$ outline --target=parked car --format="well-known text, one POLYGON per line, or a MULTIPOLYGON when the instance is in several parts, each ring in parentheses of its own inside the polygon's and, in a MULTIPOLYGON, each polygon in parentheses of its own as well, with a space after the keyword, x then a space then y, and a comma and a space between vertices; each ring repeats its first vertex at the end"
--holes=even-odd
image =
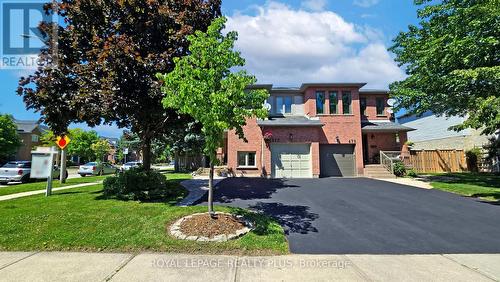
POLYGON ((92 175, 93 176, 99 175, 112 174, 117 173, 118 169, 112 165, 108 163, 103 162, 97 163, 99 162, 90 162, 83 165, 79 166, 78 174, 83 177, 92 175))
POLYGON ((136 161, 132 162, 128 162, 122 165, 121 170, 124 171, 130 170, 132 168, 137 168, 141 166, 142 166, 142 162, 139 162, 136 161))
MULTIPOLYGON (((31 181, 30 177, 31 167, 31 161, 11 161, 6 164, 0 168, 0 184, 6 184, 10 182, 20 182, 25 183, 31 181)), ((60 170, 58 166, 54 166, 52 175, 53 179, 59 178, 60 174, 60 170)), ((68 174, 66 170, 66 179, 68 174)))

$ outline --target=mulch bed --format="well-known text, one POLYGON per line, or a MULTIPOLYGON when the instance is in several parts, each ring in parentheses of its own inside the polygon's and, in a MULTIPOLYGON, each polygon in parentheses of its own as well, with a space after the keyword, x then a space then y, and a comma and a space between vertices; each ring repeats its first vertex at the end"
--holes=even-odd
POLYGON ((230 215, 222 214, 218 214, 213 218, 208 214, 202 214, 200 215, 195 215, 192 217, 183 221, 180 226, 180 231, 188 236, 200 236, 207 237, 211 239, 219 235, 226 235, 233 234, 245 227, 245 224, 235 217, 230 215))

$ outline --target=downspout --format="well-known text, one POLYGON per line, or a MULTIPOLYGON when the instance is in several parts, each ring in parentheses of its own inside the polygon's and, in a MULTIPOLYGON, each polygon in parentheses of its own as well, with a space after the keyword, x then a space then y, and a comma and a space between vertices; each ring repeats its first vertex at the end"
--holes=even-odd
MULTIPOLYGON (((266 176, 264 176, 264 146, 264 140, 262 135, 261 140, 261 164, 260 162, 261 166, 261 176, 267 178, 267 174, 266 176)), ((261 131, 264 132, 264 128, 261 128, 261 131)))

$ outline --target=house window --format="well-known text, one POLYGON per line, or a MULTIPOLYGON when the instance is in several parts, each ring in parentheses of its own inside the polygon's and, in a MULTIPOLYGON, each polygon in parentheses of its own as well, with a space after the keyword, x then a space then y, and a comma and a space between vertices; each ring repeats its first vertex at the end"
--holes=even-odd
POLYGON ((292 112, 292 108, 293 100, 292 96, 276 96, 276 114, 291 114, 292 112))
POLYGON ((381 98, 376 98, 376 107, 377 115, 381 115, 380 116, 384 115, 385 107, 385 99, 380 97, 381 98))
POLYGON ((255 167, 256 165, 256 152, 238 152, 238 167, 255 167))
POLYGON ((321 91, 317 91, 319 92, 316 92, 316 110, 317 114, 324 114, 324 109, 325 97, 325 93, 321 91))
POLYGON ((292 110, 292 97, 290 96, 285 96, 284 99, 284 103, 285 107, 284 112, 286 114, 291 114, 292 110))
POLYGON ((362 98, 360 98, 360 105, 361 115, 366 116, 367 102, 366 98, 364 97, 362 98))
POLYGON ((31 141, 37 143, 35 142, 39 142, 39 136, 34 134, 32 135, 31 136, 32 141, 31 139, 31 141))
POLYGON ((343 114, 352 114, 351 106, 352 104, 352 99, 351 92, 349 91, 344 91, 342 94, 342 101, 343 105, 342 106, 343 110, 343 114))
POLYGON ((400 138, 399 133, 396 133, 395 136, 395 140, 397 144, 400 144, 400 138))
POLYGON ((338 94, 335 90, 335 92, 330 92, 329 97, 330 102, 329 100, 330 108, 329 106, 330 114, 337 114, 338 112, 338 94))

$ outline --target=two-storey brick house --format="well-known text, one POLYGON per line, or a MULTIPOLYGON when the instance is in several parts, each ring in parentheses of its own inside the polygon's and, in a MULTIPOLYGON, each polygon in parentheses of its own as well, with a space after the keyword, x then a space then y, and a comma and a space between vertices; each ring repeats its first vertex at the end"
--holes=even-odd
POLYGON ((270 109, 269 118, 265 120, 249 119, 244 129, 245 136, 248 142, 244 142, 233 132, 229 132, 227 138, 227 165, 237 175, 260 176, 276 178, 310 178, 336 176, 362 176, 366 164, 377 163, 379 151, 400 151, 407 138, 407 132, 412 129, 393 122, 387 106, 388 91, 360 90, 365 84, 361 83, 307 83, 298 88, 274 88, 270 85, 257 85, 252 87, 267 88, 271 94, 267 102, 270 109))

